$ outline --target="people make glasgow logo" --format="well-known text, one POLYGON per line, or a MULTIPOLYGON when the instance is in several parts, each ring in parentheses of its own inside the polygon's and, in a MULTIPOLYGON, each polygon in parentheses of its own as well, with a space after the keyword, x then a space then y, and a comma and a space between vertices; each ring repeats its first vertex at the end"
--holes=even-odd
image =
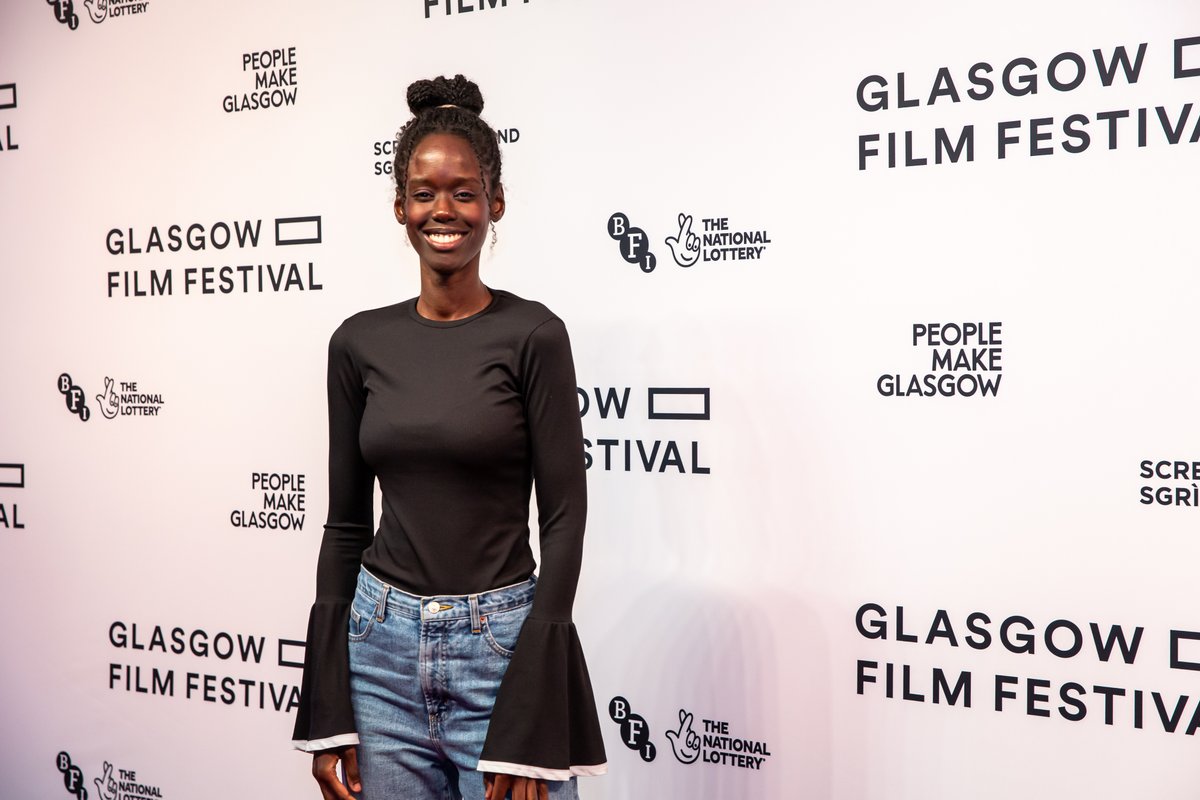
MULTIPOLYGON (((146 12, 149 4, 149 0, 83 0, 82 4, 92 22, 98 24, 111 17, 119 17, 146 12)), ((79 27, 79 16, 76 12, 74 0, 46 0, 53 9, 57 21, 65 25, 72 31, 79 27)))
MULTIPOLYGON (((686 766, 697 762, 744 769, 761 770, 772 755, 765 742, 730 735, 730 724, 725 720, 701 719, 698 728, 693 713, 681 708, 678 712, 676 728, 665 731, 665 735, 677 761, 686 766)), ((616 696, 609 702, 609 717, 620 726, 621 741, 628 748, 638 752, 643 761, 649 763, 656 759, 656 747, 650 739, 651 733, 650 725, 643 716, 634 712, 628 700, 621 696, 616 696)))
MULTIPOLYGON (((679 212, 671 234, 663 239, 676 265, 682 268, 690 268, 701 262, 731 262, 761 260, 772 242, 767 230, 741 230, 730 227, 729 217, 703 217, 698 221, 690 214, 679 212)), ((636 265, 645 273, 652 273, 657 267, 657 256, 651 249, 651 237, 643 228, 633 225, 629 216, 617 211, 608 218, 607 229, 608 235, 617 242, 620 255, 628 263, 636 265)))

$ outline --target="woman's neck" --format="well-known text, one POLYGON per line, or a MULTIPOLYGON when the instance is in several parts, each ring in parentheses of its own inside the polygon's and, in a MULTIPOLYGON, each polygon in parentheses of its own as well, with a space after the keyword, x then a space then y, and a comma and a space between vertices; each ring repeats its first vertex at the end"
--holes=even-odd
POLYGON ((485 309, 491 302, 492 294, 480 279, 477 272, 471 275, 457 275, 443 276, 422 268, 421 290, 417 303, 417 313, 428 319, 440 321, 453 321, 473 315, 485 309))

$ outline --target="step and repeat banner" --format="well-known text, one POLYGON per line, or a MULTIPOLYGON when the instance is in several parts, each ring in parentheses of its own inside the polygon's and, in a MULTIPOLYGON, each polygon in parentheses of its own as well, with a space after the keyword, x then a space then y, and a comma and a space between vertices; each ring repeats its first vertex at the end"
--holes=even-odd
POLYGON ((109 800, 319 796, 306 757, 289 749, 327 495, 325 373, 327 338, 346 316, 417 294, 417 262, 392 214, 393 135, 408 116, 403 93, 412 79, 461 72, 479 82, 504 152, 508 210, 482 266, 486 283, 544 302, 566 320, 574 345, 590 498, 587 550, 575 613, 605 726, 610 774, 580 781, 583 798, 1194 798, 1200 790, 1200 472, 1197 197, 1200 156, 1200 5, 1175 0, 1030 3, 971 9, 960 4, 589 0, 395 0, 334 3, 137 0, 9 0, 0 9, 0 670, 4 797, 109 800))

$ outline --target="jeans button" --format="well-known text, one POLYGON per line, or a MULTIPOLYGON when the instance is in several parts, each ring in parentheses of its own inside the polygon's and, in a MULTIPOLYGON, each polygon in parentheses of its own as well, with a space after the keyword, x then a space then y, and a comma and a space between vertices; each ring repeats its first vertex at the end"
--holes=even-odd
POLYGON ((430 614, 436 614, 440 609, 439 603, 435 601, 430 601, 426 607, 427 612, 430 614))

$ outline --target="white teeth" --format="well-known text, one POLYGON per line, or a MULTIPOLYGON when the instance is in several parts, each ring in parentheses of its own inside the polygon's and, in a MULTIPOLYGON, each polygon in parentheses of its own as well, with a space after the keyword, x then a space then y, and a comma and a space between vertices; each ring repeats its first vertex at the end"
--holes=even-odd
POLYGON ((449 244, 457 241, 462 238, 462 234, 456 233, 451 234, 439 233, 432 233, 427 236, 433 242, 439 244, 449 244))

